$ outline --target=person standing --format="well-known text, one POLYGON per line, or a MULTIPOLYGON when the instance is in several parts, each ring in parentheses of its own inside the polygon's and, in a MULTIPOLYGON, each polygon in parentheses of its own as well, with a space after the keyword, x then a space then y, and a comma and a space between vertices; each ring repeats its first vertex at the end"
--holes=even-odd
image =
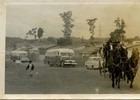
POLYGON ((19 65, 21 62, 21 61, 17 59, 15 62, 18 67, 19 65))
POLYGON ((32 61, 29 61, 29 63, 26 68, 26 70, 29 70, 29 76, 32 77, 33 76, 34 64, 32 64, 32 61))

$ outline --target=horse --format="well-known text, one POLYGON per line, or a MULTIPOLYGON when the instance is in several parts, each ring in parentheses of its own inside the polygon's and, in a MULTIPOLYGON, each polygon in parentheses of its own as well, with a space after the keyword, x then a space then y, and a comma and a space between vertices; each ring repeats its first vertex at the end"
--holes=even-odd
MULTIPOLYGON (((121 65, 123 69, 123 66, 127 63, 128 57, 128 53, 127 48, 123 45, 122 45, 120 50, 121 56, 121 65)), ((121 78, 125 80, 126 76, 125 72, 124 72, 122 69, 123 73, 121 77, 123 77, 121 78)))
POLYGON ((138 48, 134 48, 132 51, 132 55, 131 56, 124 65, 123 68, 123 70, 127 77, 127 82, 128 84, 130 80, 130 88, 133 88, 133 82, 137 72, 138 68, 137 64, 138 66, 139 57, 139 53, 138 48))
POLYGON ((113 60, 110 72, 111 73, 112 85, 113 89, 114 88, 116 84, 119 89, 120 87, 120 80, 122 75, 122 71, 121 60, 121 55, 120 50, 122 49, 117 47, 113 49, 113 53, 112 57, 113 55, 113 60))
POLYGON ((104 59, 104 64, 105 68, 108 68, 109 76, 111 78, 112 82, 112 87, 114 88, 116 84, 119 89, 120 87, 120 81, 122 77, 123 67, 124 62, 127 60, 127 53, 128 53, 126 48, 125 48, 121 45, 118 43, 109 43, 105 45, 104 48, 104 52, 103 50, 104 56, 103 54, 105 61, 104 59))
POLYGON ((121 45, 118 43, 111 43, 109 49, 108 47, 106 59, 105 61, 107 69, 108 67, 109 75, 110 79, 111 77, 112 83, 112 87, 114 88, 115 86, 116 84, 119 89, 120 87, 120 80, 122 76, 122 70, 123 72, 122 67, 122 61, 121 63, 122 57, 122 50, 123 52, 121 45))

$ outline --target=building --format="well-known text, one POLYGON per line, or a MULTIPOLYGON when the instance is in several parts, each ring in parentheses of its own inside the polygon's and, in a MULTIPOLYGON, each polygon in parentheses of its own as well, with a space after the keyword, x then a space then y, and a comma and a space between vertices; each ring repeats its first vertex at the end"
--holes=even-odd
POLYGON ((140 44, 140 41, 133 41, 132 44, 140 44))

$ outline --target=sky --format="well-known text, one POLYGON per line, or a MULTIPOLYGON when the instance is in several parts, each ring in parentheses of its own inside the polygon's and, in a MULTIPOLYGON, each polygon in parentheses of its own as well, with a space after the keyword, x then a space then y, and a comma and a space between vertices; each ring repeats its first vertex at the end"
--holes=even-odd
POLYGON ((125 27, 126 34, 125 34, 128 38, 136 36, 140 36, 140 3, 138 4, 132 3, 134 4, 128 4, 122 3, 124 4, 86 4, 60 5, 53 4, 51 5, 7 5, 6 8, 6 36, 9 37, 16 37, 25 38, 26 33, 33 28, 37 27, 41 27, 45 30, 44 31, 43 37, 46 38, 51 36, 54 37, 62 37, 63 35, 62 30, 65 28, 63 27, 64 23, 62 19, 59 15, 61 13, 69 11, 72 11, 72 17, 75 21, 72 23, 75 25, 72 30, 72 36, 77 37, 82 37, 82 36, 87 39, 90 37, 89 27, 86 21, 86 19, 98 18, 97 19, 95 23, 96 28, 95 29, 95 37, 109 37, 109 34, 116 28, 115 25, 114 20, 115 20, 119 17, 120 19, 124 19, 124 20, 126 24, 126 29, 125 27), (99 33, 99 26, 101 26, 101 36, 99 33))

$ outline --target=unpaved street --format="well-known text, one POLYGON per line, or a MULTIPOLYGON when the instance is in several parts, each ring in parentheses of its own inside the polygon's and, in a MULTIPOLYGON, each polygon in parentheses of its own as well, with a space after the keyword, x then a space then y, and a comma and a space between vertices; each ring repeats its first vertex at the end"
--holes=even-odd
POLYGON ((100 76, 100 75, 98 70, 88 70, 83 66, 78 66, 74 68, 68 68, 54 67, 50 67, 47 65, 45 65, 40 62, 33 62, 35 66, 34 75, 31 79, 28 75, 28 71, 25 70, 27 63, 21 64, 17 66, 14 62, 8 61, 5 70, 5 75, 6 73, 5 82, 5 93, 8 94, 97 94, 95 93, 100 94, 130 94, 128 93, 135 94, 140 93, 140 68, 139 70, 136 77, 134 81, 134 89, 130 89, 128 84, 123 80, 121 80, 121 89, 113 88, 111 86, 111 82, 110 77, 109 79, 107 74, 106 77, 100 76))

